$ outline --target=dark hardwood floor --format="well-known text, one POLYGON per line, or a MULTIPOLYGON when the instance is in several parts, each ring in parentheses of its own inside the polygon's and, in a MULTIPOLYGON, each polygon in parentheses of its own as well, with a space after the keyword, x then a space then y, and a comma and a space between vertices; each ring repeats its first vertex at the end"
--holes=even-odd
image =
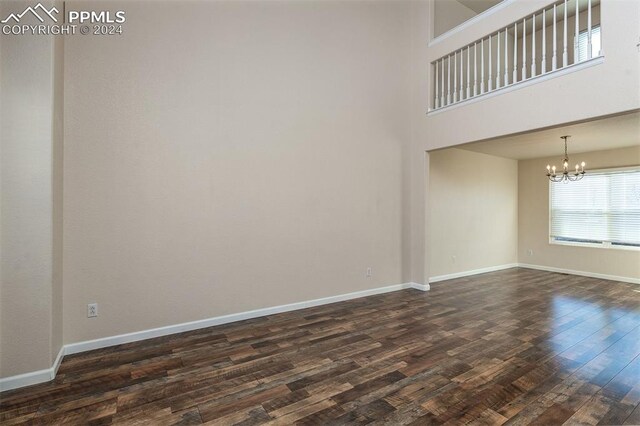
POLYGON ((205 422, 224 425, 273 423, 340 424, 363 423, 386 424, 640 424, 640 286, 616 282, 523 269, 508 270, 433 284, 430 292, 407 290, 261 318, 64 357, 55 381, 0 394, 0 424, 199 424, 205 422))

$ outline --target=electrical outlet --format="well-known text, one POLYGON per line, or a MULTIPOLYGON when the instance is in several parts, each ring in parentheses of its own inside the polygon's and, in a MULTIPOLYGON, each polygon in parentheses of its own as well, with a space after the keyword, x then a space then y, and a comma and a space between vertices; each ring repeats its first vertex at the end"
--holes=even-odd
POLYGON ((533 249, 528 249, 527 252, 528 256, 533 256, 533 249))
POLYGON ((97 317, 98 315, 98 304, 96 303, 92 303, 87 305, 87 316, 88 318, 97 317))
POLYGON ((366 270, 366 276, 367 278, 372 277, 372 268, 370 267, 369 266, 366 270))
POLYGON ((456 263, 456 259, 457 259, 456 255, 452 255, 451 257, 452 261, 452 263, 456 264, 454 263, 456 263))

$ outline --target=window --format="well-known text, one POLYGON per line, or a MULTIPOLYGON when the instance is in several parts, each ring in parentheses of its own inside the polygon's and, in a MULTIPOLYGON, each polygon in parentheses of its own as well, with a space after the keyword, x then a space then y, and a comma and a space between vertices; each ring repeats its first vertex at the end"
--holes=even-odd
MULTIPOLYGON (((579 33, 578 40, 578 58, 576 62, 580 62, 588 59, 588 31, 584 30, 579 33)), ((600 26, 593 27, 591 32, 592 38, 592 53, 591 57, 596 57, 600 55, 601 45, 601 35, 600 26)))
POLYGON ((550 196, 550 242, 560 244, 597 245, 601 247, 632 248, 640 248, 640 167, 611 171, 593 171, 586 174, 582 180, 576 182, 562 183, 549 182, 550 196))

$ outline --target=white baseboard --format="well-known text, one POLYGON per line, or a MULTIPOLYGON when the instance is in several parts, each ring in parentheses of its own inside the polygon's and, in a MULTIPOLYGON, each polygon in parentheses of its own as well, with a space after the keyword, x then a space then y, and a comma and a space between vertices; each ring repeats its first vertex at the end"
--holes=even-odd
POLYGON ((223 324, 275 314, 354 299, 411 288, 423 291, 428 291, 430 286, 411 282, 355 292, 306 301, 255 310, 162 327, 87 341, 69 344, 62 347, 52 367, 47 369, 32 372, 0 379, 0 392, 49 381, 54 378, 64 355, 68 355, 111 346, 139 341, 223 324))
POLYGON ((523 268, 539 270, 581 276, 589 277, 608 280, 636 284, 640 284, 640 279, 636 278, 603 274, 559 268, 539 265, 520 263, 516 266, 523 268))
POLYGON ((52 367, 52 375, 51 379, 55 378, 56 375, 61 363, 63 358, 66 353, 65 348, 63 345, 60 349, 52 367))
MULTIPOLYGON (((116 345, 144 340, 223 324, 322 305, 401 290, 410 288, 422 291, 430 291, 430 284, 405 283, 306 301, 260 309, 157 328, 65 345, 60 350, 53 364, 50 368, 0 379, 0 392, 53 380, 62 360, 63 356, 116 345)), ((640 284, 640 279, 587 272, 545 266, 519 263, 513 263, 432 277, 428 280, 431 283, 518 267, 583 276, 630 283, 640 284)))
POLYGON ((408 282, 408 287, 411 288, 422 291, 428 291, 431 289, 430 288, 429 284, 421 284, 413 282, 409 283, 408 282))
POLYGON ((400 284, 355 292, 295 303, 260 309, 184 323, 146 330, 71 344, 65 345, 65 355, 78 353, 96 349, 158 337, 199 329, 260 317, 333 303, 411 288, 416 288, 423 291, 429 289, 419 284, 413 283, 400 284))
POLYGON ((480 274, 518 267, 519 265, 516 263, 511 263, 478 269, 449 274, 436 276, 429 278, 429 283, 433 283, 441 281, 470 276, 480 274))
POLYGON ((0 392, 45 382, 49 381, 54 379, 61 362, 64 355, 64 347, 61 347, 53 364, 50 368, 4 378, 0 378, 0 392))
POLYGON ((433 283, 441 281, 465 277, 485 273, 518 267, 573 275, 589 277, 614 281, 630 283, 636 284, 640 284, 640 279, 638 278, 610 275, 560 268, 522 263, 513 263, 511 264, 507 264, 484 268, 466 271, 444 275, 436 276, 429 278, 429 283, 433 283))
POLYGON ((36 384, 46 382, 52 380, 55 376, 53 372, 53 368, 46 369, 35 371, 0 379, 0 391, 5 391, 36 384))
MULTIPOLYGON (((430 290, 430 284, 405 283, 306 301, 260 309, 157 328, 65 345, 60 350, 53 364, 50 368, 0 379, 0 392, 45 382, 54 379, 64 355, 68 355, 111 346, 139 341, 228 323, 317 306, 411 288, 422 291, 430 290)), ((579 271, 544 266, 519 263, 514 263, 431 277, 430 283, 518 267, 590 277, 616 281, 640 284, 640 279, 579 271)))

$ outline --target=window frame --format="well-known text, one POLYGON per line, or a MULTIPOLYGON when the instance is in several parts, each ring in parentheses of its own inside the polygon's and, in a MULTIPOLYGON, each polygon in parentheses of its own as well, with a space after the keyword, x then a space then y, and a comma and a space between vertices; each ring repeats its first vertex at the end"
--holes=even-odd
MULTIPOLYGON (((548 203, 547 207, 548 215, 548 241, 549 245, 569 246, 578 247, 595 248, 611 250, 640 251, 640 246, 622 245, 613 244, 608 241, 570 241, 556 240, 552 235, 552 190, 551 192, 552 185, 564 184, 550 181, 548 183, 548 203)), ((632 166, 606 168, 602 168, 586 171, 590 174, 604 174, 628 171, 635 171, 640 172, 640 165, 632 166)))
MULTIPOLYGON (((578 32, 578 48, 574 55, 578 56, 574 58, 574 63, 580 63, 589 60, 588 43, 588 35, 589 29, 587 28, 578 32), (581 39, 584 39, 584 43, 585 57, 580 60, 581 48, 581 39)), ((601 24, 599 23, 592 26, 591 30, 592 32, 592 38, 594 32, 597 32, 599 40, 600 48, 597 52, 591 52, 591 59, 602 56, 602 35, 601 24)), ((592 41, 592 51, 594 47, 593 40, 592 41)))

